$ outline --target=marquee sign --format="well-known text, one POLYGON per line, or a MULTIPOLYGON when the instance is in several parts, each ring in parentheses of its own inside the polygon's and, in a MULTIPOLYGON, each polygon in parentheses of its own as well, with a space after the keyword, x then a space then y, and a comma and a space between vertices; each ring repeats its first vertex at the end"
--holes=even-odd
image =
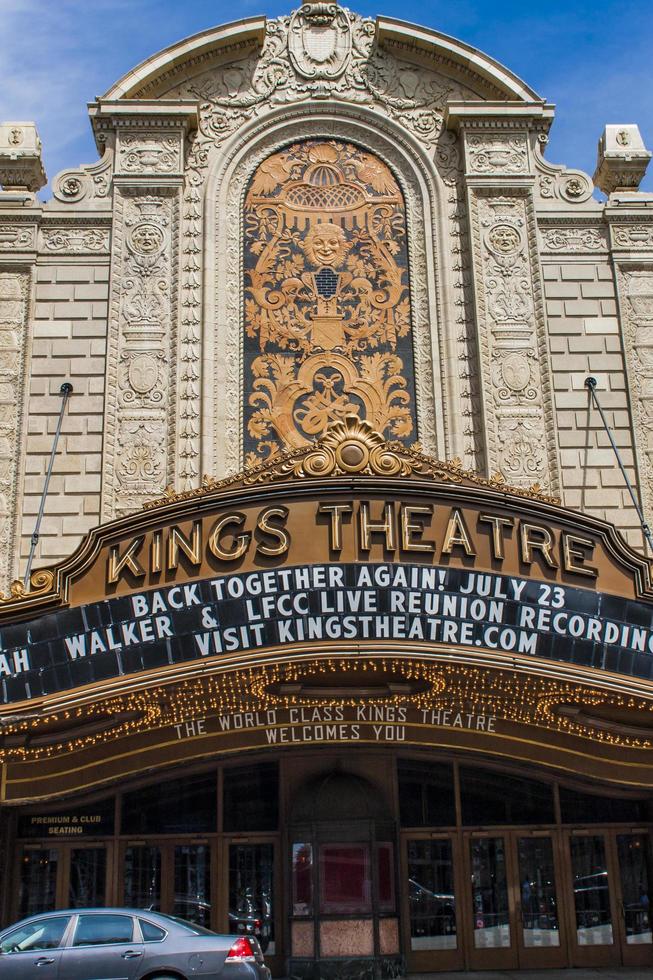
POLYGON ((253 662, 317 648, 349 653, 405 644, 434 653, 460 651, 482 663, 489 653, 575 664, 639 678, 653 678, 653 612, 647 560, 630 550, 610 525, 564 510, 537 491, 514 491, 397 445, 390 446, 365 423, 352 418, 332 428, 321 442, 222 483, 175 495, 155 506, 92 532, 72 558, 50 571, 35 573, 33 591, 3 604, 0 625, 0 707, 152 670, 158 671, 195 660, 214 666, 253 662))
POLYGON ((51 614, 2 631, 3 652, 0 656, 0 698, 3 703, 17 702, 131 674, 195 660, 305 648, 316 642, 357 649, 384 642, 423 644, 427 647, 475 650, 481 664, 484 651, 502 651, 594 667, 643 678, 653 678, 653 606, 588 590, 457 568, 400 563, 331 563, 302 565, 223 576, 138 593, 51 614))

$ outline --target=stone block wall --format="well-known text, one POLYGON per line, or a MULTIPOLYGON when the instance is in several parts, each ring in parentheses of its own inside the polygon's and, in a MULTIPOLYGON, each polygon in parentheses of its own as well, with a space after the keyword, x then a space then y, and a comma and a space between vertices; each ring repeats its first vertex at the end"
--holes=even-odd
POLYGON ((52 563, 70 554, 88 530, 100 523, 101 471, 103 436, 109 266, 108 259, 88 262, 88 256, 65 263, 40 265, 35 269, 34 306, 30 361, 28 365, 29 387, 25 449, 25 472, 21 543, 21 571, 28 554, 61 404, 59 392, 62 382, 69 381, 74 389, 68 404, 43 519, 35 566, 52 563))
POLYGON ((606 257, 602 260, 580 262, 577 258, 543 260, 543 270, 563 504, 616 524, 633 547, 641 550, 644 546, 640 524, 599 414, 591 404, 585 380, 589 374, 598 379, 597 391, 631 481, 636 487, 638 482, 630 414, 630 404, 618 314, 613 270, 606 257))

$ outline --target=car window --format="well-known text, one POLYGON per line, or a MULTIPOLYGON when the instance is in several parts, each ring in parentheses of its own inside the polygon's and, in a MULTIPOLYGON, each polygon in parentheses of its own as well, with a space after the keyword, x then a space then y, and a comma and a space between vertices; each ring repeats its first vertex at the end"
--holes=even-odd
POLYGON ((130 916, 98 913, 99 914, 83 914, 79 916, 74 938, 73 946, 90 945, 102 945, 120 943, 131 943, 133 935, 133 921, 130 916))
POLYGON ((139 919, 139 922, 144 942, 155 942, 163 940, 166 935, 166 931, 146 920, 139 919))
POLYGON ((204 935, 217 935, 214 931, 197 924, 188 921, 178 917, 162 913, 159 913, 165 918, 175 923, 184 930, 191 934, 199 936, 204 935))
POLYGON ((0 944, 0 950, 4 953, 32 950, 40 950, 57 948, 60 944, 67 926, 70 920, 69 916, 57 916, 37 920, 23 925, 6 935, 0 944))

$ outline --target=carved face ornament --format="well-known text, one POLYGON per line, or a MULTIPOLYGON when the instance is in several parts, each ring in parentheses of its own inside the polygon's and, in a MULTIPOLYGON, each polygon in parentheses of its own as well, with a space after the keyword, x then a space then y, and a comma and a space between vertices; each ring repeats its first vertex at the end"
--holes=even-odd
POLYGON ((317 266, 329 266, 335 268, 341 265, 349 248, 344 230, 339 226, 331 222, 322 222, 313 226, 307 235, 303 244, 304 250, 309 260, 317 266))

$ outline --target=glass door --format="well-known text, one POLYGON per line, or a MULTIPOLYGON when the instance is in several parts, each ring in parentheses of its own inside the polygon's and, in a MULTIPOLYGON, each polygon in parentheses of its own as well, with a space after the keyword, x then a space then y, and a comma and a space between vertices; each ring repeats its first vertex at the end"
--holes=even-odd
POLYGON ((407 901, 407 924, 408 934, 406 943, 409 971, 417 973, 444 970, 464 969, 464 947, 459 920, 457 876, 458 878, 457 842, 451 837, 436 838, 411 836, 405 839, 404 846, 405 874, 408 884, 406 891, 407 901))
POLYGON ((590 833, 572 833, 567 839, 572 892, 570 905, 572 912, 573 925, 571 946, 573 966, 611 966, 620 964, 620 954, 616 920, 614 864, 610 859, 610 849, 608 837, 605 833, 594 832, 590 833))
POLYGON ((139 908, 173 914, 208 928, 214 928, 217 924, 217 916, 213 910, 212 887, 212 844, 206 840, 189 843, 172 840, 162 840, 157 843, 132 842, 124 845, 122 860, 122 882, 119 901, 128 908, 139 908))
POLYGON ((548 832, 529 832, 525 830, 467 835, 468 889, 464 904, 470 938, 468 946, 468 966, 474 969, 540 969, 562 967, 566 964, 567 954, 563 920, 559 906, 559 864, 556 835, 548 832))
POLYGON ((274 956, 277 951, 277 942, 275 918, 275 844, 271 842, 236 841, 232 839, 226 843, 228 859, 228 933, 256 936, 266 957, 274 956))
POLYGON ((518 966, 518 960, 515 937, 514 904, 510 899, 511 892, 509 885, 512 870, 509 852, 509 835, 505 834, 467 836, 467 855, 470 887, 467 898, 467 915, 471 933, 469 964, 473 969, 510 969, 518 966))
POLYGON ((523 835, 516 833, 513 838, 513 849, 516 853, 517 891, 517 938, 520 967, 533 969, 565 966, 567 957, 566 944, 564 937, 564 926, 559 907, 556 840, 551 834, 537 834, 523 835))
POLYGON ((161 911, 162 873, 161 847, 157 845, 139 844, 127 844, 124 850, 122 869, 122 903, 125 907, 155 911, 161 911))
POLYGON ((20 853, 20 862, 18 872, 18 898, 16 918, 20 919, 43 912, 51 911, 64 904, 58 901, 58 882, 61 859, 61 849, 44 846, 24 846, 20 853))
POLYGON ((207 928, 211 928, 212 916, 211 891, 211 848, 208 843, 200 844, 175 844, 172 856, 173 860, 174 894, 172 900, 172 914, 207 928))
POLYGON ((110 863, 108 859, 108 848, 104 845, 71 846, 67 847, 68 857, 67 907, 74 908, 102 907, 107 905, 107 898, 109 893, 108 868, 110 863))
POLYGON ((648 833, 642 832, 618 833, 614 835, 619 872, 618 881, 620 889, 622 961, 625 966, 649 966, 653 961, 653 948, 650 900, 653 881, 651 853, 651 840, 648 833))

